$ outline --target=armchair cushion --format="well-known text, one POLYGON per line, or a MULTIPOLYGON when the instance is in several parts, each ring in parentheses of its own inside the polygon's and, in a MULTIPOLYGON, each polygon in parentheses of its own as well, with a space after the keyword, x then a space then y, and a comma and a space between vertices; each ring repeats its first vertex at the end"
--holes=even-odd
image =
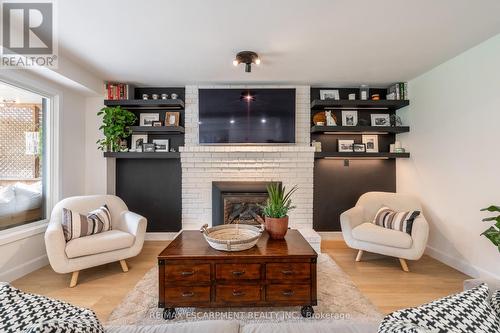
POLYGON ((122 249, 131 247, 134 243, 135 237, 129 233, 119 230, 111 230, 109 231, 70 240, 66 245, 65 251, 68 258, 74 258, 122 249))
POLYGON ((356 240, 362 241, 393 247, 407 249, 411 247, 413 242, 412 237, 407 233, 395 230, 389 229, 367 222, 368 223, 363 223, 355 227, 352 231, 352 235, 356 240))

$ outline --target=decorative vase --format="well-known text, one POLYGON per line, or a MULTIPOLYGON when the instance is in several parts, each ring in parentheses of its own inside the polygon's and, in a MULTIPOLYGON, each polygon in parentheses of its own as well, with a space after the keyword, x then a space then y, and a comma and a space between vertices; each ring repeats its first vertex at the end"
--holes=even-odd
POLYGON ((283 239, 285 236, 287 232, 288 228, 288 220, 289 220, 288 216, 287 216, 280 218, 273 218, 265 216, 265 228, 269 235, 271 239, 283 239))

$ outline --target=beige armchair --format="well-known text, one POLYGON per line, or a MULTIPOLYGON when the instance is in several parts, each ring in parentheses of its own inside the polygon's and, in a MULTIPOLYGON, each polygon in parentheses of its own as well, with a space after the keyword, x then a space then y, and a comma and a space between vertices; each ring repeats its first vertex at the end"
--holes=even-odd
POLYGON ((128 269, 125 259, 136 256, 141 252, 145 236, 147 221, 144 217, 129 211, 123 200, 115 196, 109 195, 94 195, 92 196, 82 196, 66 198, 58 203, 53 209, 48 227, 45 234, 46 249, 50 264, 56 273, 72 273, 70 287, 76 286, 80 270, 116 261, 120 262, 123 271, 127 273, 128 269), (66 243, 61 223, 62 219, 62 209, 66 208, 83 214, 91 211, 104 204, 108 205, 111 215, 112 230, 84 237, 73 239, 66 243))
POLYGON ((404 271, 408 272, 409 270, 406 260, 417 260, 421 258, 426 247, 429 229, 428 224, 423 214, 421 205, 415 197, 403 194, 380 192, 368 192, 361 196, 354 207, 341 214, 340 219, 343 236, 345 241, 349 247, 359 250, 355 261, 360 261, 364 251, 366 251, 399 258, 401 266, 404 271), (406 233, 381 227, 372 223, 376 213, 381 206, 387 206, 397 211, 404 211, 419 210, 421 213, 414 221, 411 235, 406 233))

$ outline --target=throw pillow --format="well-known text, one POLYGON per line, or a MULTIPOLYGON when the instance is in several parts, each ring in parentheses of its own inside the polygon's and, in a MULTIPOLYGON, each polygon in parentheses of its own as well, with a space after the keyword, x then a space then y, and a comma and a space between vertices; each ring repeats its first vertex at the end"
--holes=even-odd
POLYGON ((490 301, 492 307, 495 311, 499 320, 500 320, 500 289, 498 290, 496 290, 493 294, 490 301))
POLYGON ((63 208, 62 226, 65 238, 67 242, 73 239, 103 232, 111 230, 111 215, 107 206, 108 205, 104 205, 99 208, 90 212, 86 215, 75 212, 69 209, 63 208))
POLYGON ((25 293, 7 284, 0 283, 0 332, 13 333, 17 332, 36 333, 59 332, 86 333, 104 333, 104 329, 93 311, 83 308, 79 308, 67 303, 46 297, 25 293))
POLYGON ((446 297, 421 306, 416 308, 411 308, 397 311, 385 317, 379 327, 378 333, 394 333, 445 332, 464 333, 469 332, 496 333, 500 332, 500 323, 495 313, 490 306, 489 301, 489 292, 486 283, 477 287, 458 294, 446 297))
POLYGON ((386 228, 400 231, 405 232, 411 235, 413 223, 415 219, 420 215, 420 211, 397 212, 385 206, 378 210, 373 221, 373 223, 382 227, 386 228))

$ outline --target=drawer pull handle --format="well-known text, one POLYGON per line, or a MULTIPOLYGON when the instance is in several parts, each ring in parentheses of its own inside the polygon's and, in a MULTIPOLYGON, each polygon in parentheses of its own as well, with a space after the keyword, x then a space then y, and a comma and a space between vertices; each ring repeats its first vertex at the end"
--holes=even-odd
POLYGON ((194 292, 183 292, 182 295, 182 297, 192 297, 194 296, 194 292))
POLYGON ((244 296, 245 294, 244 292, 236 290, 233 290, 233 296, 237 297, 244 296))
POLYGON ((289 297, 289 296, 293 296, 294 294, 295 293, 291 290, 286 290, 282 292, 283 295, 289 297))
POLYGON ((180 273, 182 274, 180 275, 185 276, 189 276, 194 275, 194 271, 184 271, 180 273))
POLYGON ((287 275, 291 275, 293 274, 293 270, 282 270, 282 274, 287 275))
POLYGON ((245 273, 244 269, 243 271, 234 271, 231 273, 235 276, 241 276, 245 274, 245 273))

